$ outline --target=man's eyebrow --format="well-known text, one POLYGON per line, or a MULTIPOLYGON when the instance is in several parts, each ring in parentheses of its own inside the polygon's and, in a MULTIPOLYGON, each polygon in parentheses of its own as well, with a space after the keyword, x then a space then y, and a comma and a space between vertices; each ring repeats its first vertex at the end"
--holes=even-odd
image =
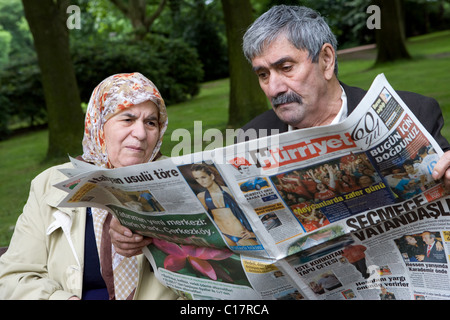
POLYGON ((262 70, 266 69, 265 67, 259 66, 256 66, 252 67, 253 72, 257 73, 262 70))
POLYGON ((289 56, 284 56, 286 57, 283 57, 271 64, 272 67, 276 67, 281 65, 287 62, 292 62, 293 60, 293 58, 289 56))
MULTIPOLYGON (((275 68, 287 62, 292 62, 293 60, 293 58, 289 56, 285 56, 270 64, 270 67, 275 67, 275 68)), ((266 68, 267 67, 259 66, 255 66, 251 69, 253 69, 253 71, 257 73, 257 72, 261 70, 265 70, 266 68)))

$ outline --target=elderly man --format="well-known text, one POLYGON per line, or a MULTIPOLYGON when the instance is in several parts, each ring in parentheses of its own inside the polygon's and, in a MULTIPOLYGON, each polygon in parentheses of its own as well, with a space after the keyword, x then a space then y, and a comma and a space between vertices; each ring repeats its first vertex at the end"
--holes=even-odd
MULTIPOLYGON (((263 132, 281 133, 291 130, 327 125, 341 122, 354 110, 366 93, 364 90, 341 83, 338 78, 337 47, 336 38, 323 18, 314 10, 304 7, 279 5, 272 8, 257 19, 249 28, 244 36, 243 50, 259 79, 260 85, 272 105, 272 109, 256 117, 242 128, 244 132, 249 129, 256 133, 263 132)), ((398 91, 400 96, 439 144, 444 151, 450 150, 450 145, 440 132, 443 125, 442 113, 438 104, 435 100, 415 93, 398 91)), ((446 152, 434 168, 433 178, 438 179, 444 177, 446 186, 450 188, 450 153, 446 152)), ((242 133, 238 138, 239 142, 247 140, 249 136, 242 133)))
MULTIPOLYGON (((242 128, 244 133, 237 137, 237 142, 245 141, 250 137, 257 137, 253 133, 265 132, 279 133, 293 130, 337 123, 344 120, 356 107, 366 93, 363 89, 348 86, 338 81, 337 46, 337 41, 327 24, 317 12, 305 7, 279 5, 274 7, 257 19, 244 36, 244 52, 258 77, 261 87, 272 104, 273 109, 258 116, 242 128), (250 135, 245 134, 246 129, 252 129, 250 135)), ((443 149, 450 150, 450 145, 440 132, 443 125, 442 113, 437 102, 433 99, 409 92, 397 92, 443 149)), ((136 235, 113 219, 111 237, 118 253, 128 257, 140 251, 144 243, 142 236, 136 235)), ((439 179, 444 177, 450 189, 450 152, 447 152, 435 166, 434 178, 439 179)))

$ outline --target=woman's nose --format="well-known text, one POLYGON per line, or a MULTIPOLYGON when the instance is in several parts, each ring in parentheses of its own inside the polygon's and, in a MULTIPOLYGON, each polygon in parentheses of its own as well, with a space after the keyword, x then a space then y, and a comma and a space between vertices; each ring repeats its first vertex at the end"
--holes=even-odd
POLYGON ((144 123, 140 121, 136 121, 133 126, 132 135, 138 139, 138 140, 142 140, 145 139, 147 133, 145 128, 145 124, 144 123))

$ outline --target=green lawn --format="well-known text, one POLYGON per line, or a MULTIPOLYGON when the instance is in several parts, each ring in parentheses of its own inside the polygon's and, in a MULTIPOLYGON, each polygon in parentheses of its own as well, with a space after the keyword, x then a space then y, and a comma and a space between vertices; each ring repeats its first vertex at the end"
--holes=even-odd
MULTIPOLYGON (((436 98, 442 107, 446 122, 450 124, 450 40, 450 30, 414 38, 408 41, 408 49, 413 56, 413 60, 389 64, 373 68, 375 50, 371 50, 339 57, 340 80, 349 85, 361 87, 367 89, 377 74, 384 73, 394 89, 412 91, 436 98)), ((0 246, 8 245, 16 219, 21 212, 28 196, 30 181, 36 174, 55 163, 43 162, 47 146, 47 131, 43 130, 17 136, 5 141, 0 141, 0 196, 0 246)), ((212 128, 217 128, 222 131, 226 129, 229 87, 228 80, 226 79, 203 84, 199 95, 189 102, 169 106, 169 127, 165 137, 162 150, 164 154, 170 155, 173 147, 181 141, 171 141, 172 134, 176 129, 183 128, 192 132, 194 128, 194 121, 202 120, 201 127, 203 131, 212 128)), ((450 139, 450 125, 444 128, 444 135, 450 139)))

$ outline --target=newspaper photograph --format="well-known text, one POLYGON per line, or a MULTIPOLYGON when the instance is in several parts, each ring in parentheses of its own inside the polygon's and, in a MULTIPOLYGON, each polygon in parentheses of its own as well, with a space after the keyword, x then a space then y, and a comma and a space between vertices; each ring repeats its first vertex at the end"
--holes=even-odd
POLYGON ((374 81, 366 95, 352 114, 340 124, 292 131, 202 152, 139 165, 107 170, 71 158, 74 168, 62 172, 69 178, 55 186, 68 193, 59 205, 70 207, 98 207, 108 210, 125 226, 138 233, 153 238, 153 243, 143 250, 158 279, 185 299, 258 299, 291 300, 314 299, 449 299, 450 280, 447 273, 450 244, 450 229, 447 225, 450 201, 441 183, 431 178, 432 168, 443 152, 438 145, 381 74, 374 81))

